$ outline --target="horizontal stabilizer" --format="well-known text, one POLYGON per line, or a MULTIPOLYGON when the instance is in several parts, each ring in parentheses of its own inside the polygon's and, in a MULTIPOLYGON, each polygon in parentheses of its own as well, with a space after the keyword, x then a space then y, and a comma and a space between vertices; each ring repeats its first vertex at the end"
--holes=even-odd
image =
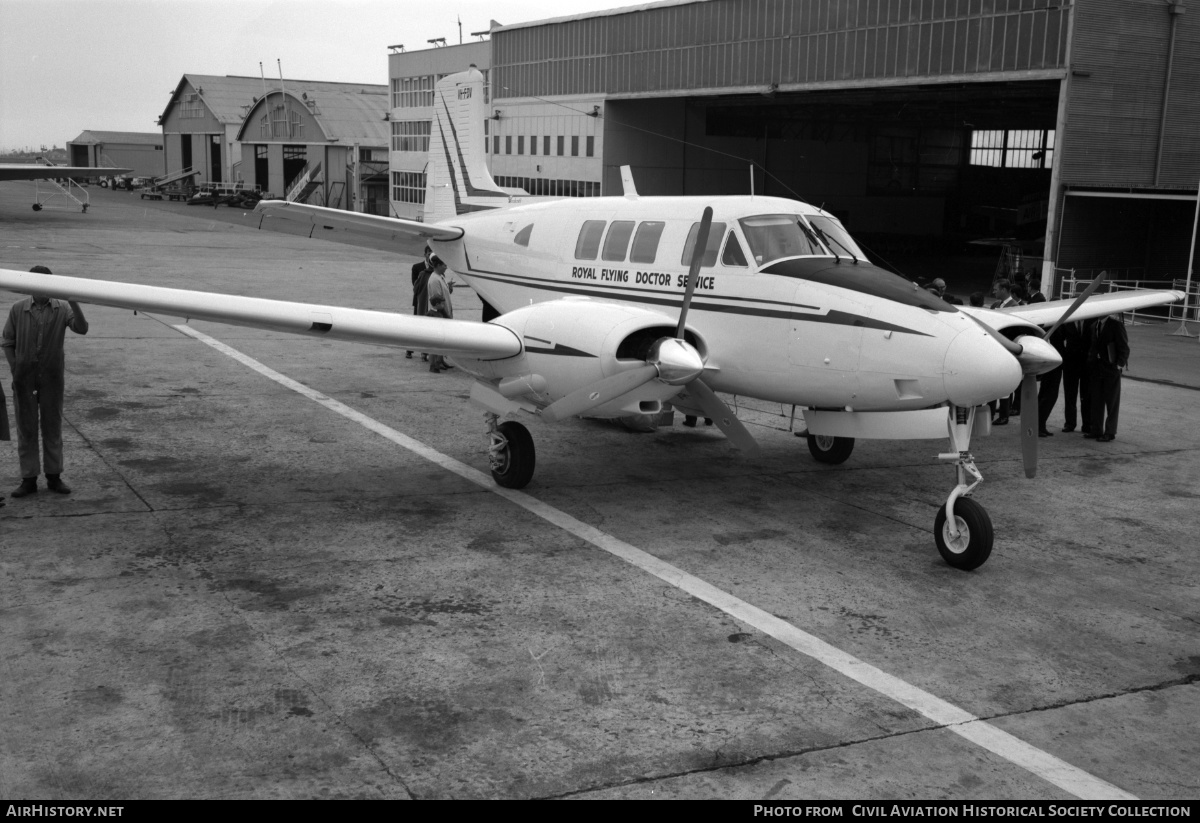
POLYGON ((37 294, 85 303, 289 333, 484 360, 502 359, 518 355, 522 350, 521 341, 513 331, 493 323, 425 317, 377 311, 122 283, 0 269, 0 287, 24 294, 37 294))
POLYGON ((263 215, 265 219, 283 219, 308 225, 326 227, 386 238, 401 236, 446 241, 458 240, 465 233, 460 228, 420 222, 398 218, 367 214, 280 200, 263 200, 258 203, 255 210, 263 215))

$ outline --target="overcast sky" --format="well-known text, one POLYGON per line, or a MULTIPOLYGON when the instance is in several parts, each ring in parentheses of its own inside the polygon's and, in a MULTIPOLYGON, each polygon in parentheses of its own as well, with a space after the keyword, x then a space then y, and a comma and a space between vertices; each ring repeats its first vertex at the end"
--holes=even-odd
POLYGON ((462 20, 463 42, 474 41, 469 32, 487 30, 491 19, 507 24, 640 4, 635 0, 361 0, 0 0, 0 149, 64 145, 85 130, 153 132, 175 86, 184 73, 259 76, 261 61, 268 80, 278 77, 277 59, 282 61, 284 78, 386 84, 388 45, 404 43, 409 51, 428 46, 427 39, 445 37, 450 44, 458 43, 458 17, 462 20))

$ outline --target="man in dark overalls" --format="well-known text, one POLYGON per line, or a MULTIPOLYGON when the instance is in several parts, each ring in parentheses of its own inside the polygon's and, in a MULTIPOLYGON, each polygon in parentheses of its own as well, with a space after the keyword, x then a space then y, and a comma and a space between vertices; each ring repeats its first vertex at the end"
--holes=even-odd
MULTIPOLYGON (((37 493, 37 476, 44 468, 48 489, 67 495, 72 490, 61 481, 62 461, 62 420, 64 389, 64 361, 63 346, 66 327, 78 334, 87 334, 88 324, 78 303, 34 295, 12 305, 0 342, 12 373, 15 419, 18 436, 18 454, 22 478, 21 485, 10 494, 14 499, 37 493), (41 460, 39 460, 39 429, 41 437, 41 460)), ((30 271, 50 275, 50 269, 37 265, 30 271)))

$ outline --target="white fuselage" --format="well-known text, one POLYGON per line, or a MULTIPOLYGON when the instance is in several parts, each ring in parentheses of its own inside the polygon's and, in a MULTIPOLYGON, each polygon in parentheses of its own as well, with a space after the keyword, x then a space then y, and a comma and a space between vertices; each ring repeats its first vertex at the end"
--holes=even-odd
MULTIPOLYGON (((769 197, 613 197, 537 203, 462 215, 452 222, 466 231, 465 239, 432 243, 454 272, 503 315, 531 305, 573 297, 659 312, 672 325, 679 317, 686 285, 685 244, 706 205, 714 208, 711 264, 700 269, 687 323, 707 357, 705 381, 716 390, 801 406, 865 411, 919 409, 946 402, 972 406, 1009 393, 1021 379, 1016 361, 969 317, 904 279, 876 268, 838 244, 826 243, 837 253, 754 255, 766 241, 749 237, 756 216, 800 215, 835 222, 827 213, 801 202, 769 197), (636 239, 644 223, 660 234, 653 249, 636 239), (592 243, 587 242, 585 223, 590 223, 592 243)), ((569 323, 543 322, 537 340, 568 345, 579 336, 569 323)))

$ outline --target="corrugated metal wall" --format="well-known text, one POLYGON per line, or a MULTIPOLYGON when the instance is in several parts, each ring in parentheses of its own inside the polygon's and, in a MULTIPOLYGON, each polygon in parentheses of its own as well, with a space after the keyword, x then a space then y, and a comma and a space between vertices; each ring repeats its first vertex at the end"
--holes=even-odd
MULTIPOLYGON (((1067 122, 1062 144, 1062 180, 1067 185, 1114 186, 1153 186, 1168 54, 1169 13, 1167 4, 1158 0, 1088 0, 1077 3, 1067 122)), ((1195 187, 1200 176, 1200 29, 1200 10, 1193 5, 1190 13, 1178 15, 1174 61, 1159 185, 1195 187)))
POLYGON ((769 85, 813 84, 1061 68, 1064 64, 1069 6, 1054 0, 736 0, 715 0, 499 31, 492 36, 494 84, 506 88, 505 97, 599 93, 614 95, 769 85))

